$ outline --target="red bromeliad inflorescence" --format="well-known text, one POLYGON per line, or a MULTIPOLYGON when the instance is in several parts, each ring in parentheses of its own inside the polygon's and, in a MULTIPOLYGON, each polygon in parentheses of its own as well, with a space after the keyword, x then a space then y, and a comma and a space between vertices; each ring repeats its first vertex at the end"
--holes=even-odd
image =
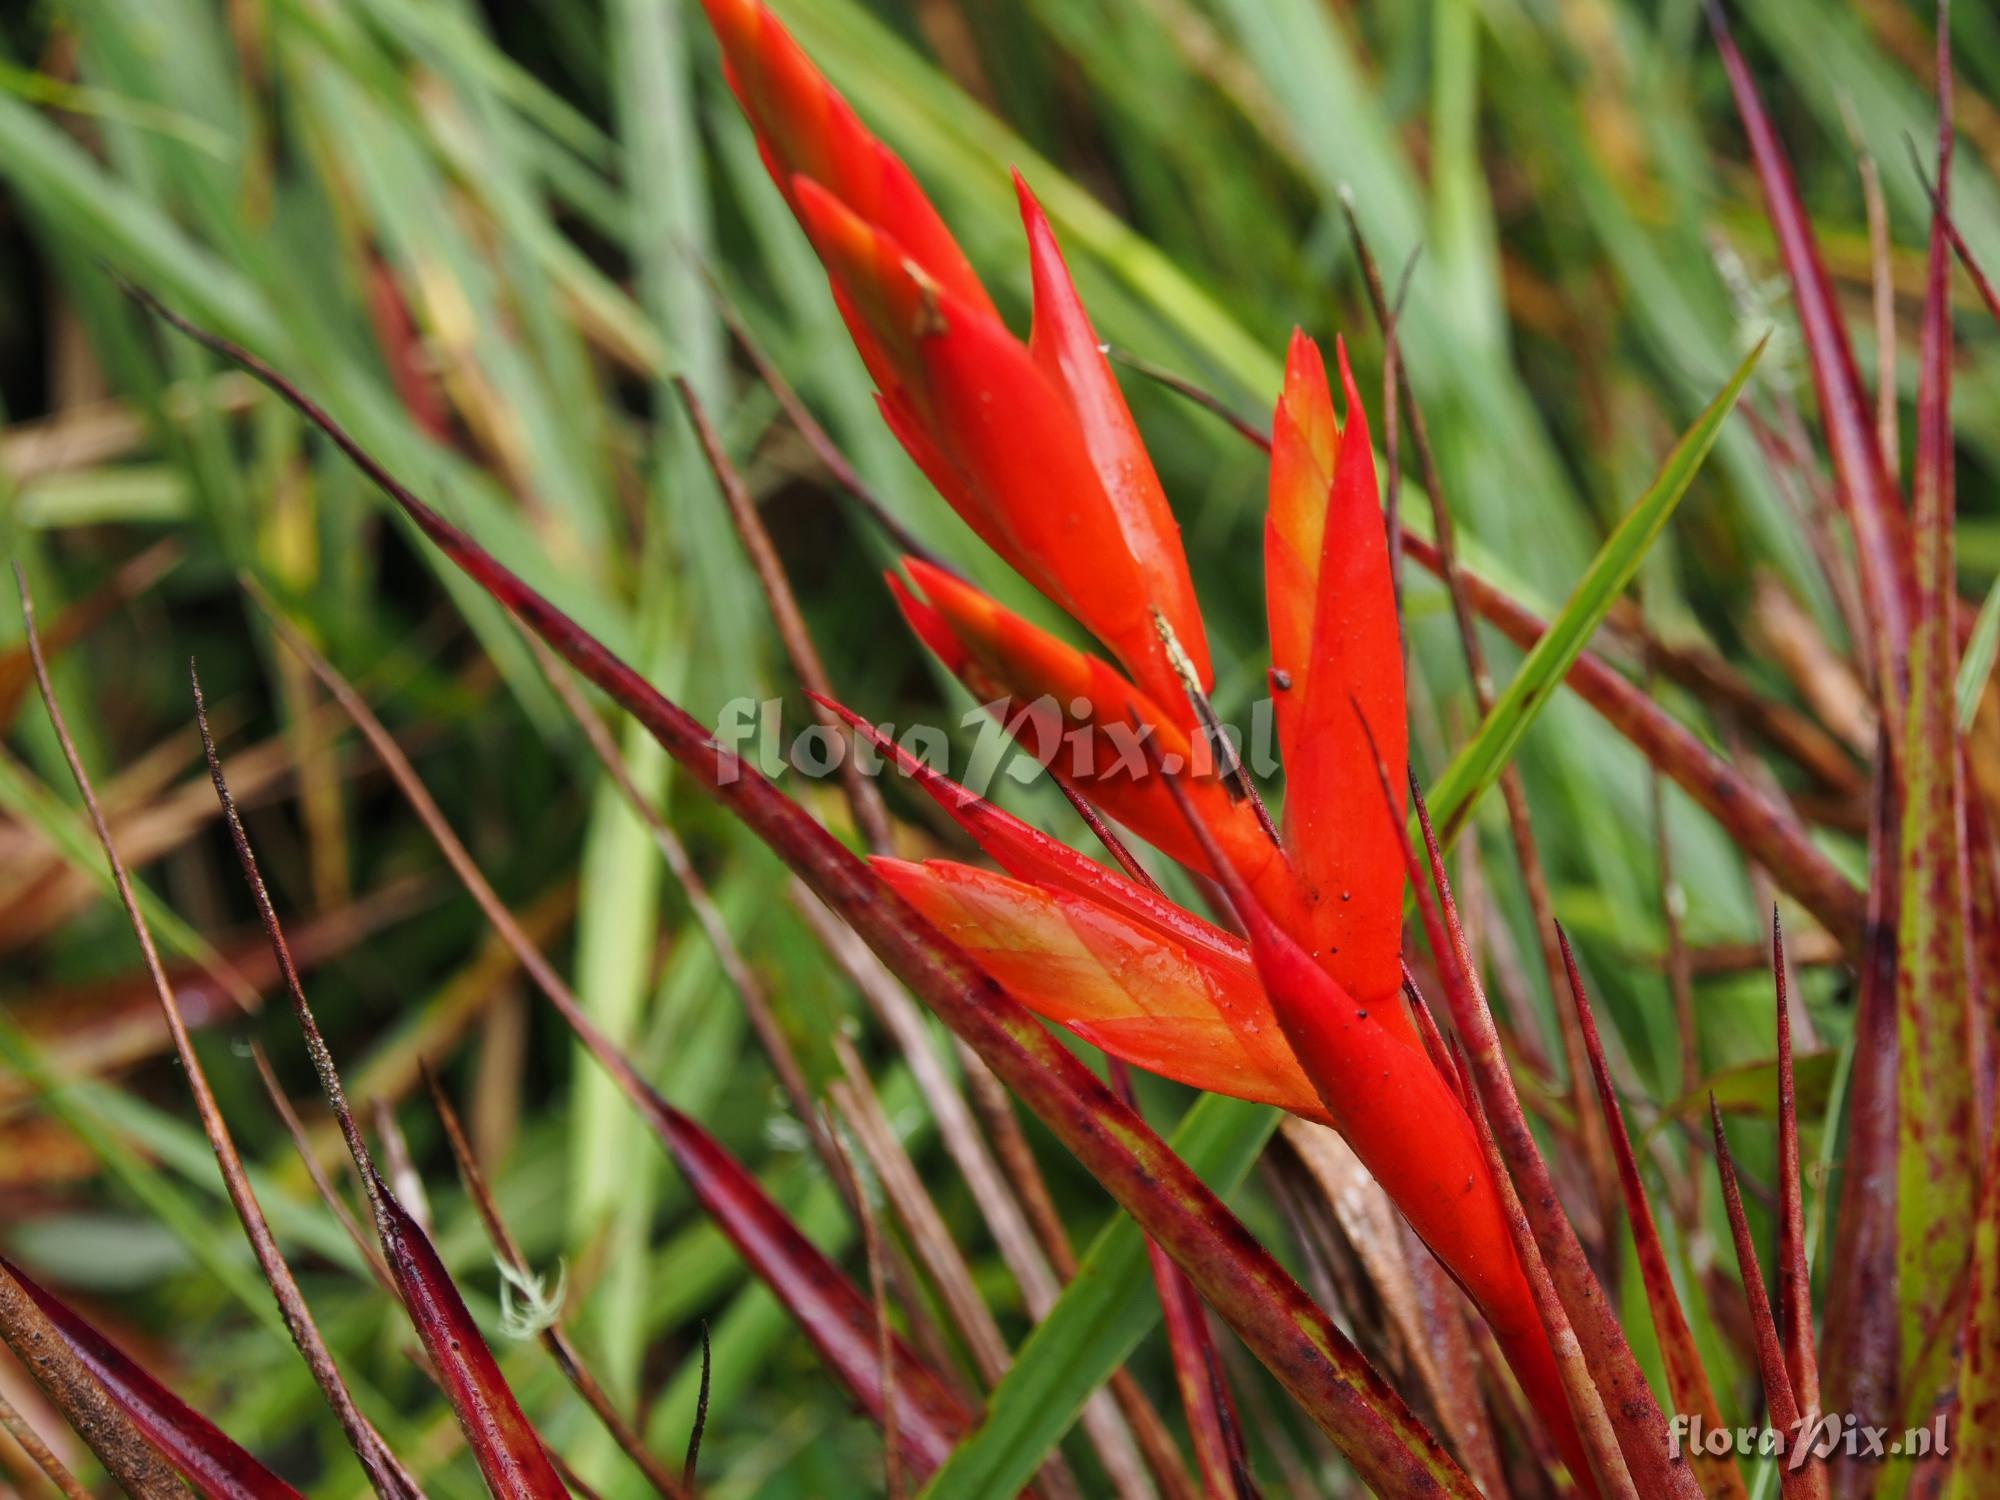
POLYGON ((1280 829, 1214 763, 1190 691, 1212 685, 1207 643, 1177 524, 1040 205, 1017 177, 1032 266, 1034 321, 1027 341, 1012 333, 912 172, 871 132, 758 0, 703 0, 769 170, 825 265, 836 302, 877 385, 884 418, 942 495, 993 549, 1110 651, 1109 661, 1041 629, 945 571, 911 558, 890 585, 913 630, 1071 791, 1231 895, 1246 941, 1036 831, 879 741, 956 818, 1004 874, 947 861, 877 861, 881 874, 1000 983, 1037 1012, 1118 1058, 1198 1087, 1275 1105, 1339 1130, 1483 1314, 1582 1485, 1590 1481, 1551 1351, 1476 1132, 1456 1089, 1427 1052, 1401 993, 1405 871, 1401 842, 1407 735, 1400 629, 1369 430, 1343 348, 1337 361, 1347 420, 1339 420, 1319 347, 1295 334, 1274 419, 1265 551, 1275 721, 1288 784, 1280 829), (1143 734, 1153 764, 1193 766, 1177 780, 1133 768, 1121 732, 1143 734))

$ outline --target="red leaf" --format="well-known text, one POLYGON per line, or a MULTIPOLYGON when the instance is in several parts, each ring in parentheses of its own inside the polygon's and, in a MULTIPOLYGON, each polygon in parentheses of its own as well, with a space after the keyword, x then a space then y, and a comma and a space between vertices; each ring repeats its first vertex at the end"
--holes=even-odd
POLYGON ((1269 902, 1288 910, 1292 902, 1290 871, 1248 802, 1237 802, 1217 777, 1205 741, 1185 731, 1186 714, 1170 714, 1155 698, 1117 673, 1108 663, 1045 632, 969 585, 915 558, 904 562, 922 597, 897 590, 913 628, 982 702, 1003 704, 1002 721, 1040 763, 1123 825, 1192 869, 1213 873, 1161 777, 1151 774, 1146 748, 1150 743, 1169 764, 1196 770, 1187 788, 1227 860, 1269 902))
POLYGON ((1762 184, 1766 206, 1789 275, 1841 499, 1853 532, 1869 616, 1875 627, 1874 648, 1886 721, 1899 727, 1913 588, 1908 532, 1902 503, 1879 450, 1870 405, 1812 226, 1811 217, 1798 192, 1790 162, 1716 0, 1708 0, 1711 23, 1762 184))
POLYGON ((1437 960, 1458 970, 1458 980, 1447 988, 1471 1076, 1476 1080, 1481 1121, 1490 1129, 1509 1173, 1519 1185, 1519 1202, 1532 1227, 1537 1248, 1556 1289, 1630 1474, 1646 1495, 1699 1500, 1701 1492, 1685 1462, 1671 1451, 1666 1419, 1630 1347, 1611 1300, 1588 1259, 1519 1099, 1445 870, 1435 828, 1420 792, 1412 783, 1417 817, 1449 947, 1437 960))
MULTIPOLYGON (((704 1208, 801 1327, 827 1365, 878 1424, 885 1418, 884 1379, 874 1302, 803 1235, 756 1181, 705 1129, 640 1083, 645 1096, 633 1095, 704 1208)), ((895 1430, 901 1452, 915 1475, 931 1474, 973 1425, 972 1417, 900 1338, 891 1338, 889 1384, 895 1398, 895 1430)))
MULTIPOLYGON (((1312 572, 1313 618, 1309 655, 1288 665, 1292 686, 1278 695, 1293 730, 1284 746, 1286 846, 1300 893, 1312 954, 1342 986, 1365 1004, 1392 1005, 1400 986, 1404 865, 1401 851, 1407 736, 1400 627, 1368 426, 1342 346, 1339 359, 1348 412, 1324 504, 1319 557, 1312 572), (1373 794, 1379 766, 1387 772, 1390 800, 1373 794)), ((1285 401, 1273 431, 1288 428, 1285 401)), ((1306 380, 1317 397, 1325 385, 1306 380)), ((1274 609, 1274 664, 1278 617, 1274 609)))
MULTIPOLYGON (((1725 1428, 1716 1397, 1683 1310, 1612 1081, 1595 1020, 1567 935, 1558 928, 1559 940, 1599 1100, 1614 1155, 1645 1292, 1662 1355, 1668 1389, 1678 1413, 1698 1417, 1712 1429, 1725 1428)), ((1690 1455, 1710 1500, 1747 1500, 1747 1489, 1732 1455, 1712 1456, 1701 1448, 1690 1455)))
POLYGON ((429 1356, 490 1490, 500 1500, 539 1496, 543 1500, 568 1500, 569 1492, 552 1465, 540 1439, 519 1406, 480 1330, 428 1237, 369 1166, 363 1164, 371 1179, 379 1237, 409 1318, 429 1356))
MULTIPOLYGON (((1772 1429, 1785 1435, 1788 1453, 1799 1427, 1801 1413, 1788 1375, 1782 1344, 1776 1330, 1772 1310, 1743 1206, 1733 1160, 1729 1151, 1720 1109, 1711 1097, 1711 1117, 1722 1187, 1751 1319, 1753 1338, 1772 1429)), ((1789 1462, 1778 1465, 1781 1490, 1786 1500, 1822 1500, 1827 1492, 1827 1469, 1822 1459, 1808 1453, 1802 1466, 1795 1469, 1789 1462)))
POLYGON ((1821 1411, 1820 1383, 1814 1349, 1815 1335, 1803 1197, 1790 1008, 1782 931, 1775 906, 1773 912, 1773 963, 1775 980, 1778 1081, 1778 1207, 1779 1211, 1778 1304, 1787 1369, 1801 1411, 1811 1419, 1821 1411))
POLYGON ((489 1489, 500 1500, 569 1500, 569 1493, 516 1400, 450 1276, 421 1226, 402 1206, 382 1180, 349 1109, 338 1071, 306 996, 273 903, 221 767, 198 678, 193 682, 197 722, 211 778, 238 861, 263 925, 320 1082, 366 1190, 384 1255, 405 1309, 458 1420, 489 1489))
MULTIPOLYGON (((1884 745, 1876 754, 1870 825, 1866 939, 1862 949, 1846 1145, 1831 1262, 1827 1273, 1822 1358, 1825 1406, 1869 1425, 1888 1425, 1895 1416, 1895 1394, 1903 1369, 1896 1282, 1897 1217, 1884 1206, 1895 1202, 1897 1169, 1897 1021, 1895 995, 1898 958, 1895 915, 1899 906, 1896 811, 1892 759, 1884 745)), ((1872 1494, 1883 1466, 1866 1458, 1835 1455, 1830 1466, 1834 1492, 1848 1500, 1872 1494)))
POLYGON ((60 1299, 36 1283, 15 1264, 0 1257, 0 1265, 19 1282, 64 1340, 146 1438, 208 1500, 298 1500, 299 1494, 201 1414, 172 1393, 60 1299))

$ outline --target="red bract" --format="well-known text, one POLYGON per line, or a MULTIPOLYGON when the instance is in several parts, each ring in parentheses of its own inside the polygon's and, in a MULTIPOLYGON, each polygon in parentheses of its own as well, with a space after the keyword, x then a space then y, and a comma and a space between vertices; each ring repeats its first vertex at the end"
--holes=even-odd
POLYGON ((1109 905, 945 860, 920 865, 884 858, 874 865, 919 911, 1026 1005, 1118 1058, 1197 1087, 1278 1106, 1322 1123, 1334 1123, 1284 1038, 1245 944, 1219 929, 1173 932, 1109 905))
POLYGON ((1267 539, 1267 590, 1279 741, 1288 781, 1284 833, 1306 917, 1307 946, 1352 994, 1367 1003, 1394 1006, 1400 983, 1402 883, 1399 835, 1407 737, 1400 627, 1367 424, 1342 345, 1338 355, 1349 420, 1337 428, 1319 352, 1311 340, 1295 334, 1274 426, 1267 539), (1378 751, 1395 803, 1378 796, 1378 751))
MULTIPOLYGON (((903 562, 922 597, 891 579, 891 586, 912 628, 979 700, 988 703, 1042 765, 1141 836, 1188 865, 1211 873, 1162 781, 1150 773, 1147 744, 1171 765, 1198 768, 1190 787, 1230 866, 1261 889, 1267 873, 1283 877, 1283 860, 1247 802, 1236 802, 1215 778, 1205 742, 1192 738, 1156 699, 1117 673, 1109 664, 1044 631, 968 585, 917 559, 903 562)), ((1176 686, 1173 702, 1186 706, 1186 694, 1176 686)))
POLYGON ((1123 1059, 1201 1087, 1264 1101, 1337 1126, 1480 1308, 1581 1482, 1589 1482, 1555 1364, 1471 1117, 1424 1047, 1400 994, 1404 869, 1401 840, 1407 737, 1400 631, 1368 427, 1341 350, 1345 422, 1338 419, 1318 347, 1295 335, 1274 426, 1266 558, 1277 728, 1288 779, 1282 837, 1204 739, 1191 691, 1210 684, 1205 642, 1176 526, 1039 206, 1021 186, 1035 289, 1034 332, 1025 344, 1007 329, 912 175, 860 122, 755 0, 704 0, 774 177, 817 249, 894 431, 943 494, 993 548, 1112 650, 1125 672, 1031 623, 939 568, 906 558, 909 586, 889 580, 912 629, 1056 777, 1160 850, 1229 889, 1252 937, 1248 946, 925 772, 926 787, 1010 873, 1005 877, 950 863, 877 862, 881 875, 1001 984, 1039 1013, 1123 1059))
POLYGON ((1207 686, 1208 650, 1176 524, 1040 208, 1019 184, 1035 279, 1035 329, 1026 344, 1007 329, 962 252, 908 170, 858 119, 769 12, 754 0, 704 0, 737 94, 757 133, 766 163, 827 267, 837 301, 879 389, 884 416, 910 453, 960 514, 996 551, 1108 645, 1136 680, 1183 724, 1190 717, 1150 611, 1162 610, 1207 686))
MULTIPOLYGON (((1476 1495, 1471 1481, 1334 1324, 1181 1158, 1071 1052, 1034 1024, 1033 1016, 800 806, 711 736, 691 715, 400 481, 317 403, 256 355, 138 294, 143 303, 174 327, 250 372, 335 443, 455 565, 580 672, 625 707, 712 798, 742 819, 993 1071, 1187 1274, 1201 1294, 1348 1458, 1362 1481, 1384 1495, 1476 1495)), ((530 967, 547 968, 524 937, 516 950, 530 967)), ((588 1032, 580 1011, 564 1008, 571 1025, 588 1032)))

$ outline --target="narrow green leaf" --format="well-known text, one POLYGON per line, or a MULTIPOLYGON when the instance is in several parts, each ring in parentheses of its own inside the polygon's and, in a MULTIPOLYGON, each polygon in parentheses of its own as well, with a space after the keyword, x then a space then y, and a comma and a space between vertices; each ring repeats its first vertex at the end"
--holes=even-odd
MULTIPOLYGON (((108 893, 112 890, 111 878, 92 835, 81 815, 17 760, 0 750, 0 807, 33 827, 52 844, 62 860, 108 893)), ((142 882, 135 885, 135 892, 148 921, 169 949, 220 974, 229 970, 220 953, 142 882)))
MULTIPOLYGON (((1777 1064, 1774 1058, 1741 1063, 1717 1071, 1664 1107, 1653 1133, 1676 1121, 1697 1120, 1706 1115, 1711 1097, 1725 1113, 1750 1115, 1776 1120, 1777 1064)), ((1826 1117, 1830 1105, 1841 1053, 1825 1050, 1798 1055, 1794 1060, 1794 1085, 1799 1115, 1802 1122, 1826 1117)))
POLYGON ((1433 819, 1450 834, 1460 827, 1478 797, 1493 783, 1525 733, 1629 582, 1697 474, 1765 347, 1761 342, 1741 363, 1732 378, 1672 450, 1654 482, 1604 544, 1560 612, 1494 706, 1480 730, 1448 766, 1429 796, 1433 819))
POLYGON ((1955 691, 1957 726, 1961 732, 1969 731, 1994 664, 1996 648, 2000 648, 2000 578, 1996 578, 1980 610, 1957 673, 1955 691))
MULTIPOLYGON (((1150 1278, 1143 1235, 1130 1217, 1121 1212, 1101 1231, 1083 1257, 1076 1277, 1019 1350, 1013 1367, 992 1393, 983 1423, 932 1478, 919 1500, 1011 1500, 1031 1481, 1043 1461, 1072 1425, 1086 1400, 1117 1370, 1160 1317, 1161 1309, 1150 1278)), ((1272 1109, 1217 1095, 1205 1095, 1190 1109, 1169 1141, 1170 1147, 1216 1191, 1225 1196, 1241 1182, 1275 1128, 1279 1115, 1272 1109)))

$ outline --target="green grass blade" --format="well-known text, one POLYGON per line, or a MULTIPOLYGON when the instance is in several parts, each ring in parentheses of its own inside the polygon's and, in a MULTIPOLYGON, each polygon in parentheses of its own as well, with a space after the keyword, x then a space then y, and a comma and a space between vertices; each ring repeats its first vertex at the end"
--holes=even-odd
MULTIPOLYGON (((1095 1239, 1062 1297, 1017 1352, 1016 1363, 990 1396, 984 1423, 932 1478, 919 1500, 1010 1500, 1025 1487, 1074 1421, 1086 1400, 1124 1361, 1161 1315, 1149 1273, 1144 1238, 1134 1221, 1120 1213, 1095 1239)), ((1206 1095, 1191 1108, 1168 1143, 1217 1192, 1226 1195, 1241 1182, 1275 1128, 1278 1116, 1273 1110, 1217 1095, 1206 1095)))
POLYGON ((1996 648, 2000 648, 2000 579, 1996 579, 1981 607, 1958 670, 1955 686, 1956 718, 1960 732, 1970 731, 1981 696, 1994 665, 1996 648))
POLYGON ((1437 782, 1430 796, 1431 815, 1448 832, 1459 827, 1480 795, 1491 786, 1520 743, 1521 738, 1627 585, 1699 471, 1762 352, 1762 343, 1739 366, 1733 377, 1672 450, 1654 482, 1602 547, 1563 608, 1496 703, 1477 735, 1463 748, 1437 782))

